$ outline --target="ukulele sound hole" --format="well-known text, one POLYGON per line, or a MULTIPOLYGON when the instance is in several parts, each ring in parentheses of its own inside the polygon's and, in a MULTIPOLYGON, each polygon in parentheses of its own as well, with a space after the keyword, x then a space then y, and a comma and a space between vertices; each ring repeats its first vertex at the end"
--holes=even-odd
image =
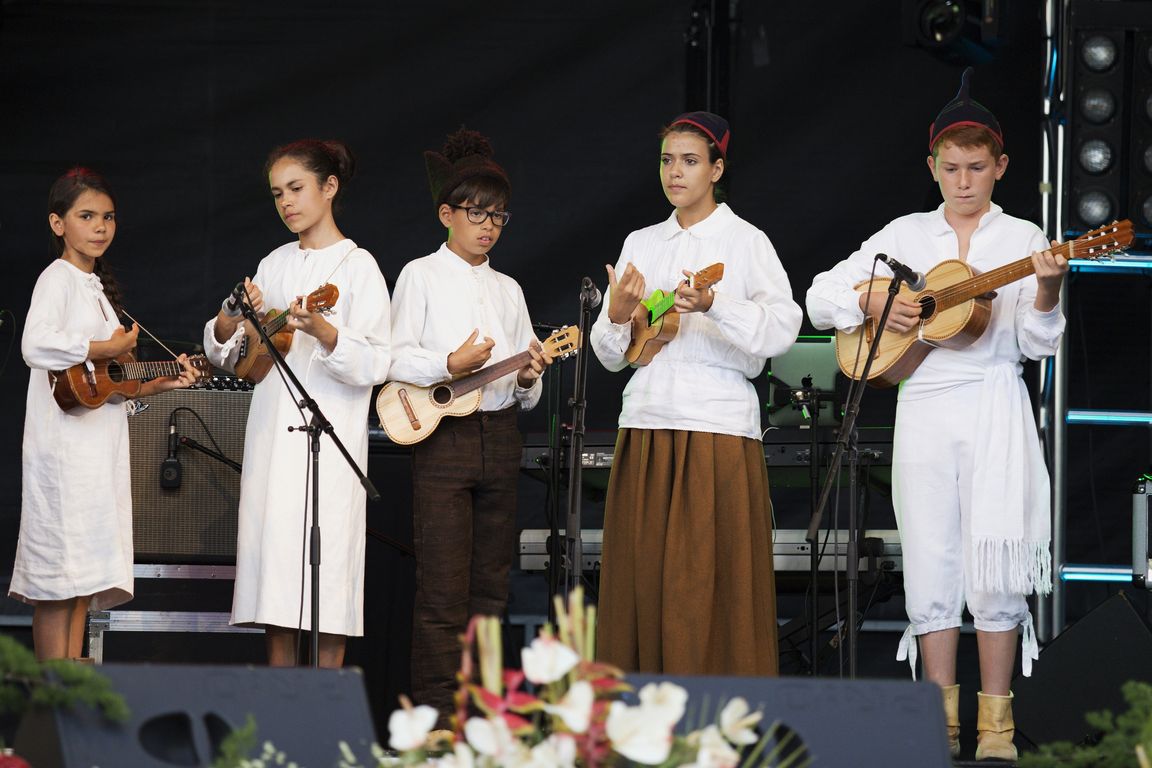
POLYGON ((935 315, 937 308, 936 300, 932 295, 920 297, 919 302, 922 308, 920 320, 923 322, 930 320, 935 315))
POLYGON ((121 382, 124 378, 123 369, 121 365, 117 363, 109 363, 107 370, 108 375, 110 380, 117 383, 121 382))
POLYGON ((434 403, 441 406, 446 406, 452 402, 453 396, 451 388, 447 386, 437 386, 432 389, 431 393, 431 397, 434 403))

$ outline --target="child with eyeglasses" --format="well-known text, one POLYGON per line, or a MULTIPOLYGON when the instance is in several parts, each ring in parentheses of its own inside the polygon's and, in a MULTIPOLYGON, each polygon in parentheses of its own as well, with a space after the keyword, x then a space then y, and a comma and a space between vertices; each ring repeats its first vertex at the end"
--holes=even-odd
POLYGON ((520 370, 483 386, 479 410, 466 417, 444 419, 433 434, 413 447, 413 525, 417 567, 412 660, 412 700, 440 711, 439 728, 449 728, 462 635, 472 614, 502 615, 507 600, 508 579, 516 544, 516 492, 523 443, 516 422, 517 411, 533 408, 541 396, 540 376, 551 357, 536 342, 522 290, 516 281, 490 267, 489 254, 509 221, 510 182, 504 170, 492 160, 492 147, 483 135, 462 128, 448 138, 441 152, 424 153, 437 218, 447 231, 447 240, 436 252, 408 263, 398 277, 392 300, 393 380, 427 387, 529 350, 532 360, 520 370))

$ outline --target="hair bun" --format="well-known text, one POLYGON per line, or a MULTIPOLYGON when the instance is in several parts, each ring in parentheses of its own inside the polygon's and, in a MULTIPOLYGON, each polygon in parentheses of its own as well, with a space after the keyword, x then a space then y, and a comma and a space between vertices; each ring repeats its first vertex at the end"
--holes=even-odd
POLYGON ((492 146, 488 139, 481 133, 462 127, 447 137, 441 153, 451 163, 455 163, 465 158, 478 155, 485 158, 491 158, 494 153, 492 146))

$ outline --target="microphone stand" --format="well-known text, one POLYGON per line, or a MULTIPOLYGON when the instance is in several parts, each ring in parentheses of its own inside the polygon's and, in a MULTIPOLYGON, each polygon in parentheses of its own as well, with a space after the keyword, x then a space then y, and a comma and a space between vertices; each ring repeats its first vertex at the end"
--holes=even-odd
MULTIPOLYGON (((563 592, 565 598, 581 583, 583 567, 582 538, 582 461, 585 427, 587 363, 588 356, 585 350, 576 356, 575 380, 573 394, 569 401, 572 408, 572 429, 570 447, 568 511, 565 528, 565 574, 563 592)), ((601 302, 601 295, 589 279, 585 277, 580 294, 580 316, 578 327, 582 346, 587 344, 591 312, 601 302)))
MULTIPOLYGON (((560 407, 563 380, 559 373, 549 369, 545 374, 545 385, 547 392, 547 432, 548 438, 547 473, 548 501, 546 511, 549 533, 546 541, 549 620, 555 622, 555 596, 560 593, 560 586, 564 548, 559 531, 561 474, 562 432, 560 422, 560 407)), ((535 331, 550 332, 559 330, 560 326, 543 323, 532 323, 535 331)))
POLYGON ((894 300, 904 279, 897 273, 889 284, 887 299, 873 338, 860 378, 853 384, 819 499, 806 533, 806 539, 815 551, 822 518, 833 486, 837 481, 845 453, 849 454, 849 537, 846 556, 847 577, 849 593, 847 640, 849 651, 849 678, 856 678, 857 651, 858 569, 858 540, 856 521, 858 452, 856 426, 860 402, 894 300))
POLYGON ((312 414, 307 425, 287 428, 289 432, 302 431, 310 434, 310 449, 312 460, 311 524, 309 539, 309 558, 311 569, 311 601, 310 666, 319 667, 319 612, 320 598, 319 587, 321 556, 321 531, 319 523, 319 474, 320 438, 323 433, 328 435, 360 482, 370 499, 378 501, 380 496, 370 479, 362 472, 337 435, 333 426, 307 391, 267 334, 259 318, 247 299, 246 292, 241 289, 236 295, 238 306, 242 314, 257 331, 276 367, 291 383, 289 390, 293 388, 299 396, 298 405, 312 414))
POLYGON ((226 465, 238 473, 242 470, 241 464, 199 443, 190 437, 184 436, 178 436, 179 444, 202 453, 226 465))

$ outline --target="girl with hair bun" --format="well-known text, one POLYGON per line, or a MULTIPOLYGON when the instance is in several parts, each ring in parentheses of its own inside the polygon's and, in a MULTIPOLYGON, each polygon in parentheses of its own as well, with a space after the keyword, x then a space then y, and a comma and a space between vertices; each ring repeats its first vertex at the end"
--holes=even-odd
MULTIPOLYGON (((297 239, 272 251, 243 283, 253 309, 289 307, 288 327, 294 330, 285 360, 316 401, 361 469, 367 471, 367 414, 372 387, 385 381, 390 362, 389 293, 375 257, 342 234, 333 215, 354 173, 353 157, 343 142, 308 139, 278 147, 270 153, 265 170, 277 213, 297 239), (336 287, 339 297, 328 316, 304 308, 300 299, 326 283, 336 287)), ((285 666, 299 663, 300 634, 311 629, 309 533, 311 507, 309 438, 305 432, 286 430, 307 421, 279 377, 271 373, 254 391, 247 424, 238 524, 237 561, 232 623, 264 626, 270 665, 285 666)), ((342 666, 347 636, 362 636, 366 493, 331 441, 320 453, 321 580, 319 666, 342 666)), ((233 371, 244 346, 244 323, 230 296, 204 328, 204 349, 213 363, 233 371)))
POLYGON ((406 264, 397 281, 392 311, 394 358, 390 379, 427 387, 528 350, 533 360, 516 373, 483 386, 479 410, 469 416, 447 419, 426 439, 413 446, 413 518, 417 571, 413 637, 412 700, 439 710, 439 728, 448 728, 456 687, 455 676, 460 656, 460 638, 472 614, 503 615, 508 593, 508 578, 516 546, 516 493, 522 442, 517 425, 517 411, 531 409, 541 396, 540 374, 550 357, 538 349, 522 290, 515 280, 491 268, 489 255, 509 221, 510 182, 504 170, 492 160, 492 147, 482 135, 462 129, 449 137, 442 151, 424 153, 437 218, 447 232, 447 240, 434 253, 406 264))
MULTIPOLYGON (((37 279, 26 320, 20 349, 30 370, 23 441, 22 508, 20 533, 9 596, 34 604, 33 637, 35 652, 40 660, 81 656, 88 610, 103 610, 130 600, 134 590, 131 488, 127 414, 124 401, 116 396, 94 409, 77 407, 65 412, 53 398, 53 373, 89 361, 116 357, 135 348, 139 331, 135 324, 127 332, 119 320, 123 300, 104 259, 116 233, 116 206, 111 190, 101 175, 77 166, 58 178, 50 189, 48 222, 56 257, 37 279)), ((193 384, 197 374, 182 354, 183 374, 143 382, 138 396, 146 396, 193 384)))

